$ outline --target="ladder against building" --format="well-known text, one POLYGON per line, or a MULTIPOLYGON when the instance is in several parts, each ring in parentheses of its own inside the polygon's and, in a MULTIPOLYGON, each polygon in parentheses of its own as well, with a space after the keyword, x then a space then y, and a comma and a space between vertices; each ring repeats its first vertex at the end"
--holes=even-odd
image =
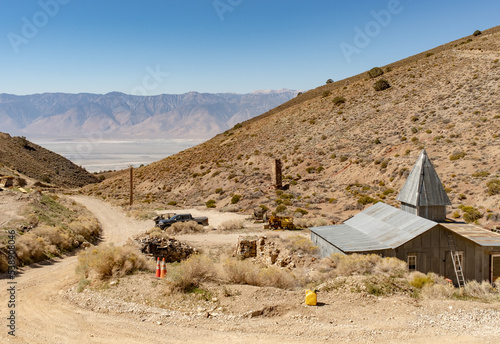
POLYGON ((448 245, 449 245, 452 262, 457 281, 459 287, 463 287, 465 285, 465 281, 463 273, 462 264, 460 259, 460 255, 456 248, 455 242, 452 234, 448 232, 448 245))

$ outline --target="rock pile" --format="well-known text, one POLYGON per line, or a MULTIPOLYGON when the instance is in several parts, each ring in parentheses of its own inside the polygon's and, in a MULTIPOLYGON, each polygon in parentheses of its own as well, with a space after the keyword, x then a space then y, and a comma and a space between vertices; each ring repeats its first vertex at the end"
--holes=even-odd
POLYGON ((142 253, 150 255, 156 258, 156 257, 165 258, 166 263, 179 262, 186 259, 193 254, 199 253, 197 250, 185 243, 172 238, 161 238, 146 236, 135 238, 135 241, 138 245, 142 253))

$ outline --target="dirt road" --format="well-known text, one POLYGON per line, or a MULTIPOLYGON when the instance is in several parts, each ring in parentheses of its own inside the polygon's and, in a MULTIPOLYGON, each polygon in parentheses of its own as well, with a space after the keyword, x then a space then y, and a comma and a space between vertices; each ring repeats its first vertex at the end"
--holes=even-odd
MULTIPOLYGON (((104 311, 98 312, 79 307, 64 297, 68 289, 74 286, 76 282, 74 271, 77 259, 73 256, 55 260, 49 264, 25 268, 16 280, 15 337, 9 336, 7 332, 8 302, 7 281, 3 280, 0 292, 1 312, 0 343, 100 343, 299 343, 326 343, 330 342, 369 343, 495 343, 500 337, 500 317, 497 304, 485 306, 471 302, 445 301, 434 300, 423 304, 407 298, 363 298, 358 294, 325 294, 323 307, 306 308, 301 302, 302 292, 291 292, 284 294, 278 290, 269 289, 264 291, 248 286, 242 286, 242 302, 258 302, 258 295, 274 298, 273 303, 284 295, 288 298, 280 301, 283 314, 274 317, 205 319, 184 314, 183 319, 171 319, 160 324, 155 321, 148 321, 126 313, 122 314, 104 311)), ((91 198, 78 196, 74 198, 95 214, 102 226, 105 241, 122 244, 130 237, 151 227, 151 221, 140 221, 126 217, 121 209, 91 198)), ((233 241, 236 235, 227 235, 216 239, 204 235, 186 238, 199 243, 233 241)))
MULTIPOLYGON (((1 319, 0 342, 27 343, 132 343, 241 343, 247 341, 238 333, 199 330, 195 331, 189 327, 160 326, 156 323, 140 322, 133 318, 121 315, 97 313, 80 308, 70 303, 62 297, 63 293, 77 282, 74 273, 77 261, 76 256, 56 259, 49 264, 38 264, 22 270, 20 276, 15 279, 15 308, 16 324, 15 337, 8 335, 7 320, 9 316, 7 284, 7 280, 3 280, 0 294, 1 310, 1 319)), ((151 228, 151 221, 140 221, 126 217, 122 210, 109 204, 89 197, 75 196, 76 201, 86 206, 98 219, 103 229, 103 240, 108 243, 123 244, 130 237, 151 228)), ((263 343, 279 343, 279 337, 257 335, 253 337, 263 343)))

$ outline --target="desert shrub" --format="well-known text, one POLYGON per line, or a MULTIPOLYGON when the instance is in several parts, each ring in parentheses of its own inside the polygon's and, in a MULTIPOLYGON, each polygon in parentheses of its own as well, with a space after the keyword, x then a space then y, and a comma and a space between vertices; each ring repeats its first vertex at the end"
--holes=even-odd
POLYGON ((241 198, 241 195, 236 194, 232 196, 231 200, 231 204, 235 204, 239 202, 241 198))
POLYGON ((316 227, 321 226, 325 226, 331 224, 327 219, 321 218, 296 218, 298 219, 294 219, 294 223, 297 227, 304 228, 316 227))
POLYGON ((188 221, 186 222, 178 222, 174 223, 169 227, 166 230, 167 233, 173 235, 178 234, 182 234, 199 233, 204 231, 204 230, 203 226, 199 224, 194 221, 188 221))
POLYGON ((344 97, 340 96, 336 96, 332 101, 335 105, 339 105, 340 104, 345 103, 346 99, 344 97))
POLYGON ((275 213, 279 213, 284 212, 288 209, 287 208, 285 205, 281 204, 277 206, 275 211, 277 212, 275 213))
POLYGON ((212 199, 209 200, 205 202, 207 203, 205 203, 207 208, 215 208, 216 206, 216 201, 212 199))
POLYGON ((232 258, 226 260, 223 264, 223 271, 225 279, 230 283, 239 284, 258 285, 259 275, 259 266, 253 263, 249 260, 240 260, 232 258))
POLYGON ((345 162, 348 158, 345 156, 341 156, 340 158, 340 162, 345 162))
POLYGON ((352 254, 348 255, 338 254, 332 254, 330 257, 336 267, 337 273, 342 276, 359 275, 369 274, 372 273, 375 267, 380 261, 382 259, 380 256, 373 254, 364 255, 360 254, 352 254))
POLYGON ((286 247, 290 252, 304 254, 313 255, 318 254, 319 250, 318 246, 315 246, 310 239, 299 235, 295 235, 282 239, 286 247))
POLYGON ((409 278, 409 282, 411 286, 418 289, 422 289, 423 287, 427 285, 431 285, 435 284, 435 279, 436 275, 430 273, 426 275, 426 274, 416 271, 415 271, 410 274, 409 278))
POLYGON ((222 223, 218 228, 220 230, 224 231, 228 231, 240 229, 244 228, 244 222, 241 220, 230 220, 222 223))
POLYGON ((500 295, 498 293, 488 281, 477 282, 473 280, 465 283, 464 287, 458 291, 457 296, 461 297, 481 299, 487 299, 493 297, 499 298, 500 295))
POLYGON ((462 158, 466 156, 466 153, 462 151, 456 151, 450 155, 449 159, 452 161, 454 161, 462 158))
POLYGON ((368 75, 370 78, 374 78, 379 76, 385 73, 383 71, 382 69, 378 67, 375 67, 368 71, 368 75))
POLYGON ((374 274, 380 274, 387 275, 393 277, 403 277, 408 271, 407 263, 394 257, 386 257, 377 262, 374 268, 374 274))
POLYGON ((463 211, 463 215, 462 216, 465 222, 469 223, 474 222, 478 220, 483 217, 483 214, 479 212, 479 210, 472 206, 467 206, 461 205, 460 204, 459 209, 463 211))
POLYGON ((335 82, 331 79, 328 79, 326 82, 326 84, 329 84, 335 82))
POLYGON ((147 269, 147 262, 143 255, 135 248, 131 246, 126 246, 118 247, 111 245, 102 245, 81 252, 78 256, 78 264, 76 270, 81 279, 88 279, 93 282, 104 281, 114 277, 120 277, 132 273, 137 270, 147 269))
POLYGON ((283 270, 276 266, 263 267, 259 272, 258 279, 258 285, 261 286, 273 287, 282 289, 291 290, 298 286, 300 282, 293 273, 288 270, 283 270))
POLYGON ((307 215, 308 213, 308 211, 304 209, 300 208, 296 208, 295 213, 298 213, 302 215, 307 215))
POLYGON ((326 90, 322 92, 322 96, 323 98, 327 97, 331 95, 331 91, 327 90, 326 90))
POLYGON ((382 91, 391 87, 388 81, 384 79, 379 79, 374 85, 374 89, 377 91, 382 91))
POLYGON ((486 185, 488 189, 488 194, 491 195, 495 195, 500 194, 500 179, 493 179, 489 181, 488 181, 486 185))
POLYGON ((232 129, 235 130, 241 128, 242 128, 243 125, 240 123, 238 123, 234 125, 232 129))
POLYGON ((169 201, 167 204, 167 205, 172 206, 176 206, 177 204, 177 202, 172 200, 173 201, 169 201))
POLYGON ((477 31, 474 31, 473 36, 477 36, 482 34, 483 33, 479 30, 475 30, 477 31))
POLYGON ((470 175, 473 177, 476 178, 484 178, 489 176, 490 174, 490 172, 483 170, 481 171, 476 172, 470 175))
POLYGON ((373 204, 378 202, 377 200, 367 195, 362 195, 357 201, 358 204, 364 205, 372 203, 373 204))
POLYGON ((214 262, 206 255, 193 255, 183 261, 178 265, 171 268, 168 276, 169 286, 174 290, 182 292, 189 292, 198 287, 204 282, 214 280, 217 276, 214 262))
POLYGON ((216 190, 215 188, 215 193, 218 194, 222 195, 224 192, 222 188, 217 188, 216 190))
POLYGON ((426 299, 449 299, 456 291, 454 287, 451 283, 447 283, 443 284, 427 284, 422 287, 419 294, 421 298, 426 299))

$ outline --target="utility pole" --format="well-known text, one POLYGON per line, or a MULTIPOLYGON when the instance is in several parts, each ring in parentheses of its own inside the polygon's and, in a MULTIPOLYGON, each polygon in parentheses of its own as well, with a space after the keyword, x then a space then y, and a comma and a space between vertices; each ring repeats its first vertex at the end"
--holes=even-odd
POLYGON ((130 206, 132 206, 133 202, 133 167, 134 166, 130 165, 130 206))

